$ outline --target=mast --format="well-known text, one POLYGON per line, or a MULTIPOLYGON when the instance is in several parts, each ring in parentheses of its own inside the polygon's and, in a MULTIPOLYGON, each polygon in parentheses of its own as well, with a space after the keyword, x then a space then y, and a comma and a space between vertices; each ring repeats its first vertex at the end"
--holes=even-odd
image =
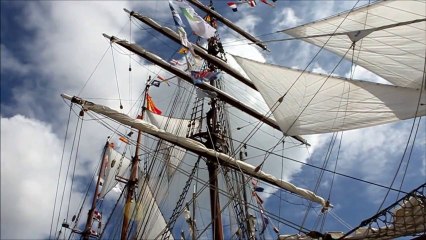
MULTIPOLYGON (((136 145, 135 154, 132 159, 131 168, 131 174, 129 180, 127 184, 127 192, 125 204, 124 214, 121 232, 121 240, 126 240, 128 236, 129 227, 131 212, 130 214, 131 208, 131 203, 135 196, 135 188, 138 181, 139 149, 141 142, 142 131, 140 129, 138 132, 136 145)), ((138 118, 143 120, 146 101, 149 88, 150 84, 151 76, 149 78, 146 84, 144 97, 141 114, 138 118)))
POLYGON ((84 240, 88 240, 92 235, 92 227, 93 223, 94 213, 96 209, 96 204, 98 197, 99 191, 99 187, 101 183, 101 178, 103 175, 105 167, 104 167, 106 162, 107 162, 108 157, 106 153, 107 153, 108 148, 112 147, 108 140, 105 145, 103 150, 103 154, 101 164, 99 169, 99 173, 98 177, 94 194, 92 199, 92 203, 91 208, 88 213, 85 229, 82 234, 82 236, 84 240))
MULTIPOLYGON (((193 82, 191 76, 182 70, 175 67, 158 56, 135 44, 131 44, 114 36, 110 36, 106 34, 102 35, 107 38, 112 42, 117 44, 140 56, 174 74, 178 77, 192 84, 193 82)), ((243 103, 230 95, 219 89, 210 85, 210 84, 203 83, 201 84, 197 84, 198 88, 216 93, 218 98, 227 103, 252 116, 274 128, 280 131, 282 131, 275 120, 269 117, 268 117, 249 106, 243 103)), ((290 136, 304 144, 309 145, 306 140, 299 136, 290 136)))
MULTIPOLYGON (((207 165, 209 176, 210 197, 212 226, 213 234, 213 239, 223 240, 223 230, 221 214, 218 187, 218 170, 217 159, 213 157, 209 157, 207 160, 207 165)), ((207 126, 208 130, 206 146, 212 149, 215 149, 217 145, 217 137, 216 133, 218 129, 217 112, 217 101, 213 96, 211 99, 211 108, 207 114, 207 126)), ((211 79, 210 84, 215 87, 215 81, 211 79)))
MULTIPOLYGON (((121 232, 121 240, 126 240, 127 238, 129 227, 130 220, 130 216, 131 202, 134 197, 135 191, 135 187, 138 180, 138 167, 139 157, 138 159, 139 152, 139 148, 141 140, 141 132, 140 130, 138 131, 137 140, 135 154, 133 158, 132 157, 131 170, 131 174, 128 182, 127 183, 127 192, 124 211, 124 214, 121 232)), ((143 110, 142 113, 143 115, 143 110)))

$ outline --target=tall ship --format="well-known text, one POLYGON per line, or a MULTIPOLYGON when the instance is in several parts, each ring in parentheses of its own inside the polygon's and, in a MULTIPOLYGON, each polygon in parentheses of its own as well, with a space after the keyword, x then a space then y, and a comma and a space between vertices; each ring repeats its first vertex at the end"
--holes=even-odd
MULTIPOLYGON (((117 87, 119 99, 101 99, 86 97, 82 94, 64 92, 61 96, 70 110, 65 143, 76 157, 81 144, 99 144, 99 156, 91 156, 97 167, 85 182, 83 199, 64 200, 65 190, 72 182, 59 183, 71 173, 63 167, 60 171, 50 232, 50 239, 276 239, 284 240, 307 239, 426 239, 426 178, 416 187, 403 185, 406 178, 410 177, 409 165, 417 150, 426 146, 422 133, 426 111, 426 0, 353 2, 350 9, 339 14, 294 27, 276 31, 269 35, 254 36, 217 11, 226 9, 231 13, 267 5, 271 11, 281 2, 265 0, 221 1, 172 0, 155 3, 171 9, 168 15, 172 25, 157 21, 154 13, 124 9, 129 18, 129 39, 102 32, 106 40, 106 51, 102 58, 110 56, 114 64, 112 85, 117 87), (356 158, 358 152, 344 141, 374 142, 374 136, 353 135, 357 129, 367 128, 380 131, 383 124, 405 123, 407 132, 393 149, 394 155, 400 155, 398 161, 372 166, 367 159, 353 161, 366 163, 358 166, 350 162, 349 152, 356 158), (282 57, 291 56, 292 46, 299 42, 313 46, 314 58, 297 66, 286 66, 268 57, 271 45, 282 44, 282 57), (380 199, 374 199, 379 209, 357 205, 356 199, 364 197, 358 187, 380 192, 380 199), (150 67, 143 79, 138 80, 127 93, 119 86, 143 65, 150 67), (84 131, 95 124, 101 126, 105 134, 105 142, 95 143, 84 131), (240 46, 256 47, 264 55, 247 58, 251 53, 237 54, 227 50, 240 46), (374 180, 389 163, 395 172, 385 184, 374 180), (128 58, 128 75, 117 74, 115 62, 119 58, 128 58), (369 167, 373 176, 359 177, 346 173, 348 168, 359 169, 369 167), (153 35, 150 41, 141 41, 131 37, 136 30, 153 35), (318 135, 325 136, 322 150, 311 154, 318 135), (374 74, 376 82, 355 73, 359 67, 374 74), (315 64, 322 60, 329 70, 318 69, 315 64), (64 215, 63 207, 68 204, 76 208, 64 215), (143 45, 157 45, 152 51, 143 45), (343 68, 350 73, 340 77, 343 68), (335 182, 344 182, 347 188, 343 188, 335 182)), ((387 158, 384 153, 370 158, 387 158)))

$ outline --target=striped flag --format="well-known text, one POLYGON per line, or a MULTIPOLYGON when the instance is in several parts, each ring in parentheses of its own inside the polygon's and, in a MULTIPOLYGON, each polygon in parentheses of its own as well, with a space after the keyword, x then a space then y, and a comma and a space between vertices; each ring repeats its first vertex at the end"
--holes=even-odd
POLYGON ((191 76, 194 83, 195 84, 202 84, 203 81, 208 81, 215 80, 220 76, 218 76, 220 72, 213 72, 206 70, 202 70, 204 71, 191 71, 191 76))
POLYGON ((249 4, 251 8, 252 6, 252 8, 256 6, 256 1, 254 0, 248 0, 248 4, 249 4))
POLYGON ((227 5, 234 11, 232 12, 237 12, 238 11, 237 4, 234 2, 227 2, 227 5))
POLYGON ((173 65, 181 65, 183 64, 178 61, 174 59, 173 59, 169 62, 173 65))
POLYGON ((262 3, 263 1, 263 3, 268 5, 272 7, 274 7, 276 6, 272 3, 268 2, 268 0, 261 0, 262 3))

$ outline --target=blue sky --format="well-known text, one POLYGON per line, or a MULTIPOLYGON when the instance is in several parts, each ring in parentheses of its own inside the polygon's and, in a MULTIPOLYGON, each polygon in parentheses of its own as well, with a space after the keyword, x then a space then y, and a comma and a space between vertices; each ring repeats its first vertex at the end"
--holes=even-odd
MULTIPOLYGON (((127 70, 130 58, 116 50, 115 64, 112 60, 109 42, 100 35, 105 33, 129 39, 129 20, 122 8, 139 11, 155 18, 166 27, 174 28, 167 1, 111 1, 107 2, 53 1, 1 1, 1 207, 1 239, 42 239, 49 235, 51 215, 69 108, 58 95, 63 92, 97 99, 101 103, 119 109, 119 101, 103 99, 118 99, 114 69, 115 65, 125 110, 129 111, 130 103, 138 97, 148 75, 158 72, 158 68, 133 56, 131 82, 127 70), (102 62, 94 74, 90 77, 98 62, 102 62)), ((344 132, 337 170, 338 172, 386 186, 390 185, 408 140, 408 136, 413 119, 377 127, 344 132)), ((277 1, 277 7, 271 8, 260 3, 254 10, 242 5, 236 14, 226 6, 225 1, 215 1, 216 9, 238 25, 256 35, 263 35, 325 17, 353 7, 355 1, 331 1, 277 1)), ((386 192, 383 188, 373 186, 343 177, 336 176, 331 199, 335 206, 333 212, 354 227, 377 211, 386 192)), ((256 47, 232 42, 236 34, 220 29, 225 50, 235 54, 286 66, 304 68, 318 49, 307 44, 293 41, 270 44, 271 53, 260 52, 256 47)), ((97 159, 106 137, 101 126, 88 121, 83 137, 91 139, 80 146, 80 157, 77 167, 78 182, 73 190, 73 199, 81 198, 84 187, 78 184, 89 178, 95 168, 97 159)), ((420 124, 418 135, 402 189, 407 192, 426 181, 426 126, 424 118, 420 124)), ((143 25, 140 30, 133 24, 132 40, 167 59, 179 47, 167 39, 163 39, 143 25)), ((296 154, 301 161, 321 166, 332 134, 305 136, 313 145, 308 151, 304 149, 296 154)), ((312 190, 319 172, 311 167, 285 161, 283 165, 287 174, 284 178, 312 190)), ((279 209, 280 216, 300 224, 301 216, 290 205, 273 195, 264 194, 266 208, 279 209)), ((309 68, 321 72, 331 70, 339 58, 326 52, 323 57, 309 68)), ((160 108, 167 108, 169 94, 163 94, 164 89, 154 89, 153 95, 160 108)), ((325 174, 319 193, 327 196, 332 174, 325 174)), ((357 69, 356 78, 375 81, 378 77, 362 69, 357 69)), ((326 230, 347 230, 333 218, 329 221, 326 230)), ((351 67, 345 62, 336 73, 346 77, 351 67)), ((252 139, 251 145, 263 145, 264 139, 252 139)), ((253 94, 254 101, 260 106, 264 106, 259 96, 253 94)), ((385 206, 397 199, 393 191, 385 206)), ((402 177, 399 172, 394 188, 398 188, 402 177)), ((234 119, 237 126, 246 125, 245 121, 234 119)), ((328 168, 333 170, 335 158, 331 158, 328 168)), ((279 138, 280 134, 276 131, 264 129, 279 138)), ((280 157, 270 157, 274 161, 281 163, 280 157)), ((74 201, 70 209, 76 208, 79 201, 74 201)), ((286 227, 279 226, 283 233, 290 230, 286 227)), ((242 136, 250 131, 246 129, 238 133, 242 136)), ((273 34, 277 39, 286 36, 273 34)), ((305 226, 311 228, 314 223, 310 222, 305 226)), ((285 193, 281 193, 290 199, 295 199, 285 193)), ((252 149, 250 155, 259 153, 252 149)), ((280 169, 273 173, 280 175, 280 169)), ((270 228, 267 234, 273 234, 270 228)), ((273 144, 274 138, 268 142, 273 144)))

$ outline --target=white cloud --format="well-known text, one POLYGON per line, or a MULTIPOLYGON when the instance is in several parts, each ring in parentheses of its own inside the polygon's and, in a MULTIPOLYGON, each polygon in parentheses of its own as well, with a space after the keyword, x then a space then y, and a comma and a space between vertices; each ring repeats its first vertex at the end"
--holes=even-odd
MULTIPOLYGON (((62 150, 61 141, 52 131, 51 126, 43 122, 27 118, 21 115, 17 115, 10 118, 1 118, 1 131, 2 135, 1 148, 1 219, 2 226, 1 239, 40 239, 48 237, 50 226, 56 186, 56 181, 58 174, 62 150)), ((73 197, 80 197, 76 192, 73 197)))
POLYGON ((363 80, 367 80, 373 82, 385 84, 390 84, 389 82, 377 75, 360 66, 353 66, 351 71, 346 74, 345 73, 345 77, 354 79, 363 80))
POLYGON ((22 62, 3 44, 0 45, 1 63, 0 67, 2 74, 6 72, 7 71, 9 71, 16 74, 23 75, 27 74, 31 69, 31 66, 27 64, 22 62))
POLYGON ((300 24, 301 23, 301 19, 300 18, 296 16, 295 11, 291 8, 283 8, 280 12, 276 12, 275 15, 275 19, 271 22, 272 26, 274 26, 274 30, 281 30, 296 26, 300 24))
POLYGON ((238 26, 246 31, 250 33, 254 33, 254 30, 256 26, 260 23, 262 19, 258 16, 250 14, 246 14, 246 15, 235 23, 238 26))

